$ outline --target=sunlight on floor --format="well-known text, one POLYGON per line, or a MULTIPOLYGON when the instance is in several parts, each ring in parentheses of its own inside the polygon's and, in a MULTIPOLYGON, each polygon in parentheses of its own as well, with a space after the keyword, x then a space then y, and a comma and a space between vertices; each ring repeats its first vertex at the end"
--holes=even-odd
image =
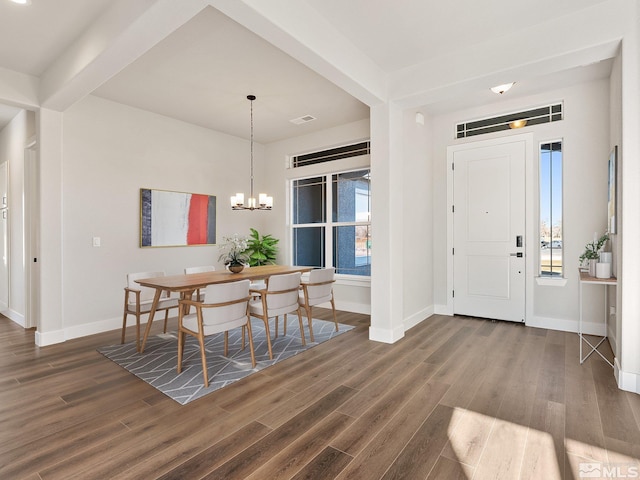
MULTIPOLYGON (((447 429, 449 440, 442 452, 442 456, 461 463, 466 477, 475 480, 487 478, 510 479, 539 479, 552 480, 566 478, 570 479, 589 478, 603 479, 608 478, 640 478, 640 465, 635 457, 569 438, 556 444, 553 434, 462 408, 455 408, 447 429)), ((545 428, 552 432, 559 427, 548 422, 545 428)), ((563 437, 563 426, 556 433, 556 438, 563 437)))
POLYGON ((465 465, 465 473, 469 479, 489 478, 544 478, 550 480, 563 478, 556 456, 556 450, 552 436, 548 433, 535 430, 513 423, 461 408, 455 408, 448 430, 449 441, 442 454, 465 465))

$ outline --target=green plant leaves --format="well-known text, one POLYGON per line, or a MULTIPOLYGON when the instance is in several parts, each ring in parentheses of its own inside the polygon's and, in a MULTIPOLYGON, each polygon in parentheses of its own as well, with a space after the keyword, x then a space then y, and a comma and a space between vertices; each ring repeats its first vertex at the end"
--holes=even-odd
POLYGON ((247 250, 245 251, 249 256, 249 262, 250 266, 255 266, 271 264, 275 264, 278 249, 277 244, 279 240, 268 234, 261 237, 258 231, 252 228, 250 228, 251 233, 247 241, 247 250))

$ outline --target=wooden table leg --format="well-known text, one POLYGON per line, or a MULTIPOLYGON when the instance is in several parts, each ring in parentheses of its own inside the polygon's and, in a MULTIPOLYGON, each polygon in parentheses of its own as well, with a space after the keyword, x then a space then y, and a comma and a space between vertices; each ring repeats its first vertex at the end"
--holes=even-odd
POLYGON ((160 298, 162 293, 162 289, 156 289, 152 305, 150 310, 148 319, 143 339, 142 344, 138 353, 144 352, 145 347, 148 336, 150 332, 151 327, 160 298))

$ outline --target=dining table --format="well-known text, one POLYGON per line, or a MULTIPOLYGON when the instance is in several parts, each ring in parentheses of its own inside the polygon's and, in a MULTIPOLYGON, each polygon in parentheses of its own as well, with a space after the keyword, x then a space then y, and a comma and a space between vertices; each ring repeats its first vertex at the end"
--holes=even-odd
POLYGON ((303 273, 311 271, 314 267, 278 265, 262 265, 264 266, 246 267, 239 273, 233 273, 227 270, 218 270, 209 272, 164 276, 135 280, 139 285, 155 289, 155 294, 149 314, 142 343, 140 347, 139 353, 144 352, 145 346, 162 292, 178 293, 182 299, 190 299, 196 290, 214 284, 227 283, 244 280, 265 280, 272 276, 298 272, 303 273))

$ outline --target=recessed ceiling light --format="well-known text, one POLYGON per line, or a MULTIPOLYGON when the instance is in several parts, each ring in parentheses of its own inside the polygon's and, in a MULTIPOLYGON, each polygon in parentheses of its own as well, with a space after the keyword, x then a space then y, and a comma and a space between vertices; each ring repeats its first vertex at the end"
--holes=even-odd
POLYGON ((24 5, 29 5, 31 4, 31 0, 10 0, 14 3, 24 5))
POLYGON ((509 90, 514 84, 516 82, 513 82, 509 83, 496 86, 491 88, 491 91, 497 94, 502 94, 509 90))

